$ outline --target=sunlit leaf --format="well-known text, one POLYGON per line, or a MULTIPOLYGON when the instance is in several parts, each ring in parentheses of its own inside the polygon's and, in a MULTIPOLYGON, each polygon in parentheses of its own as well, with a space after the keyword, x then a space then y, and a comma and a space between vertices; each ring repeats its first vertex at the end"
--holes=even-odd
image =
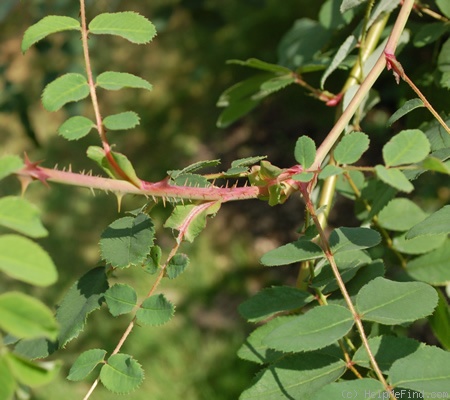
POLYGON ((162 293, 158 295, 154 295, 144 300, 141 306, 138 310, 136 314, 136 318, 139 324, 145 325, 158 326, 166 323, 173 317, 175 309, 174 305, 169 301, 165 297, 162 293))
POLYGON ((181 170, 174 170, 168 171, 168 175, 170 175, 172 179, 174 179, 181 175, 188 174, 192 173, 201 169, 216 166, 220 164, 220 160, 216 159, 217 160, 206 160, 197 162, 190 165, 186 167, 181 170))
POLYGON ((359 160, 363 153, 368 149, 369 145, 369 140, 368 136, 364 133, 360 132, 351 132, 343 137, 336 147, 334 153, 334 158, 338 164, 350 164, 354 163, 359 160))
POLYGON ((421 131, 417 129, 412 129, 410 130, 405 130, 392 137, 389 141, 383 148, 383 156, 386 166, 390 167, 420 162, 430 153, 430 144, 425 134, 421 131))
POLYGON ((406 239, 406 234, 402 234, 393 238, 393 248, 402 253, 406 254, 415 255, 427 253, 438 248, 445 242, 447 235, 445 234, 440 234, 429 236, 416 237, 412 239, 406 239))
POLYGON ((313 400, 324 400, 335 399, 346 396, 351 396, 352 399, 361 400, 370 396, 374 396, 371 398, 383 398, 386 392, 386 390, 380 381, 370 378, 361 378, 363 379, 351 380, 347 380, 331 383, 318 390, 310 399, 313 400))
POLYGON ((56 282, 57 276, 57 271, 53 262, 47 253, 40 246, 29 239, 13 234, 0 236, 0 271, 2 271, 11 277, 37 286, 47 286, 56 282))
POLYGON ((58 333, 58 327, 51 310, 37 299, 22 293, 10 291, 0 295, 0 325, 1 329, 19 338, 46 337, 50 339, 55 339, 58 333))
POLYGON ((388 280, 384 278, 376 278, 370 282, 360 290, 356 300, 356 306, 360 315, 363 320, 376 322, 387 325, 392 325, 415 321, 432 313, 437 304, 437 295, 434 288, 422 282, 397 282, 388 280))
POLYGON ((120 353, 113 355, 107 360, 107 364, 103 365, 100 372, 100 379, 104 386, 113 393, 127 394, 138 388, 144 379, 144 374, 142 368, 138 362, 129 355, 120 353))
POLYGON ((316 153, 316 148, 315 144, 313 140, 307 136, 301 136, 297 141, 295 147, 294 155, 297 162, 305 169, 310 167, 314 161, 316 153))
POLYGON ((92 350, 85 351, 80 354, 73 364, 67 377, 68 380, 74 381, 78 381, 83 379, 89 375, 94 369, 97 365, 103 362, 106 354, 106 350, 100 349, 90 349, 92 350))
POLYGON ((97 77, 96 82, 97 86, 105 89, 112 90, 119 90, 123 88, 139 88, 143 89, 152 90, 152 86, 149 82, 142 78, 135 75, 129 73, 108 71, 102 73, 97 77))
POLYGON ((408 180, 403 172, 397 169, 390 168, 386 168, 382 165, 376 165, 375 170, 379 179, 390 186, 396 189, 404 192, 409 193, 414 189, 414 187, 409 180, 408 180))
POLYGON ((344 171, 342 168, 334 165, 330 165, 330 164, 326 166, 325 166, 321 172, 319 173, 318 178, 323 180, 331 176, 337 175, 341 175, 344 171))
POLYGON ((438 7, 441 11, 446 17, 450 18, 450 5, 448 1, 446 0, 436 0, 435 2, 438 7))
POLYGON ((364 249, 376 246, 381 240, 381 236, 377 231, 367 228, 356 228, 343 227, 336 229, 330 234, 329 243, 333 253, 337 253, 357 250, 364 249))
POLYGON ((5 352, 4 354, 0 355, 0 398, 7 400, 13 399, 13 397, 17 384, 12 373, 11 369, 8 364, 6 360, 8 353, 5 352))
POLYGON ((48 232, 42 224, 40 218, 40 212, 38 208, 22 197, 10 196, 0 198, 0 225, 17 231, 31 237, 36 238, 47 236, 48 232))
POLYGON ((324 257, 323 250, 316 244, 310 241, 300 239, 295 242, 287 244, 272 250, 264 254, 261 258, 261 263, 266 266, 286 265, 302 261, 310 260, 324 257))
POLYGON ((138 265, 143 263, 150 251, 154 239, 155 229, 152 220, 146 214, 142 213, 135 217, 124 217, 117 220, 110 224, 101 235, 100 246, 102 258, 113 266, 120 268, 125 268, 131 265, 138 265))
POLYGON ((127 11, 128 12, 106 13, 97 15, 89 24, 89 32, 92 34, 107 34, 116 35, 128 40, 133 43, 144 44, 152 40, 156 33, 155 27, 149 20, 138 13, 127 11))
POLYGON ((21 47, 23 53, 30 48, 34 44, 49 35, 53 33, 69 30, 80 30, 80 22, 76 19, 64 16, 46 16, 38 22, 28 28, 25 32, 22 42, 21 47))
POLYGON ((139 125, 139 121, 140 121, 139 117, 136 113, 131 111, 126 111, 128 112, 124 112, 108 116, 104 118, 103 123, 106 128, 110 130, 124 130, 131 129, 139 125))
POLYGON ((416 237, 420 237, 428 235, 434 235, 443 233, 446 234, 450 233, 450 205, 446 205, 426 218, 422 221, 418 223, 409 230, 406 234, 406 239, 411 239, 416 237))
POLYGON ((104 295, 108 308, 110 312, 113 316, 117 316, 123 314, 131 312, 136 305, 137 301, 137 295, 135 290, 130 286, 126 284, 115 284, 106 291, 104 295))
POLYGON ((418 223, 425 219, 427 215, 420 207, 410 200, 406 198, 395 198, 388 203, 381 211, 378 217, 378 221, 381 226, 387 229, 395 231, 406 231, 418 223))
POLYGON ((81 100, 85 98, 89 95, 89 87, 87 82, 85 76, 77 73, 67 73, 48 84, 45 88, 42 95, 42 102, 45 108, 49 111, 57 111, 67 103, 81 100))
POLYGON ((67 139, 68 140, 77 140, 87 135, 95 125, 91 120, 85 117, 81 116, 74 116, 65 121, 58 129, 58 134, 67 139))
POLYGON ((348 333, 354 323, 353 317, 350 311, 345 307, 334 305, 318 306, 304 314, 298 316, 294 319, 276 328, 267 335, 263 340, 263 344, 265 344, 270 348, 286 352, 295 352, 315 350, 328 346, 341 338, 348 333))

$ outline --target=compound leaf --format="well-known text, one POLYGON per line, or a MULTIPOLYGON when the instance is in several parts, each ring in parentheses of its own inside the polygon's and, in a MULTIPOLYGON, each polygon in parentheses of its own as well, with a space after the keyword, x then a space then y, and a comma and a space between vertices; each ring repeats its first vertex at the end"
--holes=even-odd
POLYGON ((430 151, 430 144, 425 134, 421 131, 417 129, 413 129, 409 130, 405 130, 399 133, 390 139, 383 148, 383 156, 386 166, 390 167, 420 162, 421 161, 426 158, 430 151))
POLYGON ((57 111, 67 103, 81 100, 85 98, 89 95, 89 87, 87 82, 85 76, 77 73, 67 73, 47 85, 44 90, 42 96, 42 102, 45 108, 49 111, 57 111))
POLYGON ((450 393, 450 353, 436 347, 428 346, 423 346, 415 351, 414 353, 398 360, 393 364, 389 372, 389 381, 392 386, 404 388, 418 391, 426 398, 436 397, 437 393, 450 393))
POLYGON ((74 116, 65 121, 58 129, 58 134, 67 139, 68 140, 77 140, 87 135, 95 125, 91 120, 85 117, 81 116, 74 116))
POLYGON ((139 88, 148 90, 152 90, 152 86, 149 82, 142 78, 135 75, 129 73, 108 71, 99 75, 96 80, 96 85, 102 88, 109 90, 119 90, 123 88, 139 88))
POLYGON ((34 298, 23 293, 11 291, 0 295, 0 325, 1 329, 13 335, 18 338, 25 338, 46 337, 50 339, 55 339, 58 333, 58 327, 51 310, 41 302, 34 298))
POLYGON ((447 205, 435 212, 419 223, 411 228, 406 234, 406 239, 411 239, 416 237, 420 237, 428 235, 445 234, 450 233, 450 205, 447 205))
POLYGON ((73 381, 78 381, 83 379, 89 375, 94 369, 98 364, 103 362, 106 354, 106 350, 100 349, 93 349, 82 352, 78 357, 73 364, 66 379, 73 381))
POLYGON ((301 136, 297 141, 295 147, 295 151, 294 153, 296 161, 305 169, 310 167, 314 161, 316 153, 316 146, 313 140, 307 136, 301 136))
POLYGON ((130 286, 126 284, 116 284, 111 287, 105 292, 105 300, 109 310, 112 315, 115 316, 131 312, 136 305, 137 301, 137 295, 135 290, 130 286))
POLYGON ((354 163, 359 160, 363 153, 368 149, 369 145, 369 138, 365 133, 361 132, 351 132, 343 137, 336 147, 334 154, 335 161, 339 164, 350 164, 354 163))
POLYGON ((286 352, 295 352, 315 350, 326 347, 341 338, 349 332, 354 323, 353 317, 351 313, 347 308, 336 305, 329 305, 327 306, 318 306, 309 311, 305 314, 298 316, 294 319, 278 327, 269 333, 263 340, 263 344, 266 344, 270 348, 286 352))
POLYGON ((101 368, 100 375, 100 380, 107 389, 114 393, 123 394, 127 394, 137 389, 144 379, 144 374, 142 368, 138 362, 129 355, 119 353, 109 357, 106 364, 101 368))
POLYGON ((68 17, 64 16, 46 16, 38 22, 30 27, 26 30, 22 41, 21 48, 22 52, 26 51, 34 44, 49 35, 53 33, 69 30, 80 30, 80 22, 73 18, 68 17))
POLYGON ((125 268, 131 265, 138 265, 143 263, 148 255, 153 244, 155 231, 154 225, 150 217, 143 213, 141 213, 134 217, 127 216, 119 219, 110 224, 102 233, 100 243, 101 255, 103 259, 114 267, 125 268))
POLYGON ((164 324, 170 320, 174 314, 175 309, 172 303, 166 299, 162 293, 158 295, 154 295, 144 300, 141 306, 138 310, 136 314, 136 318, 139 324, 146 325, 158 326, 164 324))
POLYGON ((263 371, 256 383, 251 387, 243 392, 240 397, 241 400, 257 399, 264 400, 275 400, 288 398, 293 399, 308 399, 321 387, 338 379, 346 370, 345 362, 341 359, 318 351, 304 353, 288 356, 276 362, 263 371))
POLYGON ((76 337, 84 328, 88 315, 94 311, 100 308, 104 300, 104 294, 108 288, 108 284, 104 267, 99 267, 91 270, 84 275, 77 281, 72 286, 67 292, 56 313, 56 319, 60 325, 60 332, 58 336, 58 347, 62 348, 70 341, 76 337))
POLYGON ((128 12, 108 13, 104 13, 96 16, 89 24, 89 32, 92 34, 107 34, 116 35, 128 40, 133 43, 140 44, 144 44, 150 42, 156 34, 156 28, 150 21, 138 13, 127 11, 128 12))
POLYGON ((0 236, 0 271, 2 271, 11 277, 37 286, 47 286, 53 284, 57 278, 57 271, 53 262, 47 253, 40 246, 29 239, 14 234, 0 236))
POLYGON ((371 281, 361 289, 356 299, 356 305, 359 313, 363 320, 376 322, 387 325, 394 325, 417 320, 431 314, 437 304, 437 296, 436 291, 433 287, 421 282, 399 282, 391 281, 380 277, 371 281))
POLYGON ((131 129, 138 125, 140 120, 138 115, 135 112, 129 111, 124 112, 108 116, 103 120, 103 123, 106 128, 110 130, 124 130, 131 129))
POLYGON ((0 198, 0 225, 17 231, 34 238, 38 238, 47 236, 48 232, 42 224, 40 218, 40 212, 38 208, 22 197, 10 196, 0 198))

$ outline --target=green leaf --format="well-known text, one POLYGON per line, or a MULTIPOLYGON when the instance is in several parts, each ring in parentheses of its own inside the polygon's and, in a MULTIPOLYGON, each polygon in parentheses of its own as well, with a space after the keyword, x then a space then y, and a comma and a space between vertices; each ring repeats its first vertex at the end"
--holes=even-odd
POLYGON ((139 117, 136 113, 131 111, 126 111, 128 112, 124 112, 108 116, 102 121, 105 127, 110 130, 124 130, 131 129, 139 125, 139 121, 140 121, 139 117))
POLYGON ((137 13, 128 11, 127 12, 105 13, 98 15, 89 23, 89 33, 94 34, 107 34, 116 35, 128 40, 133 43, 142 44, 150 42, 156 34, 156 28, 149 20, 137 13))
POLYGON ((444 35, 448 30, 448 25, 444 22, 436 22, 430 23, 424 25, 420 27, 414 37, 413 42, 414 46, 418 47, 422 47, 434 42, 444 35))
POLYGON ((7 353, 5 356, 6 361, 9 366, 12 373, 19 382, 29 387, 38 387, 47 384, 57 377, 62 364, 61 362, 49 362, 41 363, 33 362, 18 355, 13 353, 7 353))
POLYGON ((295 151, 294 153, 296 161, 305 169, 310 167, 314 161, 316 153, 316 147, 314 141, 310 138, 306 136, 301 136, 297 141, 295 147, 295 151))
POLYGON ((23 338, 46 337, 51 339, 55 339, 58 333, 58 327, 51 310, 46 307, 43 303, 32 297, 19 292, 15 292, 11 291, 0 295, 0 325, 1 329, 13 335, 18 338, 23 338))
POLYGON ((162 252, 160 247, 156 245, 154 245, 151 249, 150 254, 147 258, 147 259, 143 265, 144 271, 150 274, 154 274, 158 271, 160 267, 160 263, 162 252))
POLYGON ((45 108, 49 111, 56 111, 63 107, 66 103, 78 101, 86 98, 89 94, 89 87, 87 82, 85 76, 77 73, 68 73, 56 79, 45 87, 42 96, 42 102, 45 108))
POLYGON ((13 234, 0 236, 0 270, 13 278, 38 286, 47 286, 56 282, 57 278, 57 272, 56 268, 48 254, 37 244, 27 238, 13 234))
POLYGON ((100 349, 91 349, 80 354, 72 366, 67 377, 68 380, 75 381, 79 381, 83 379, 89 375, 94 369, 98 364, 103 363, 106 354, 106 350, 100 349))
POLYGON ((427 170, 430 171, 434 171, 450 175, 450 165, 448 165, 448 162, 444 162, 436 157, 428 156, 422 163, 422 167, 427 170))
POLYGON ((343 0, 340 7, 340 12, 343 13, 353 8, 358 6, 363 3, 367 1, 368 0, 343 0))
POLYGON ((333 254, 350 251, 369 248, 377 245, 381 240, 381 236, 377 231, 367 228, 353 228, 343 227, 334 230, 330 235, 329 240, 330 246, 333 254))
POLYGON ((142 368, 139 363, 130 356, 130 355, 118 353, 109 357, 106 364, 101 368, 100 375, 100 379, 104 386, 113 393, 123 394, 127 394, 138 388, 144 379, 144 374, 142 368))
POLYGON ((387 167, 397 166, 402 165, 420 162, 430 153, 430 144, 425 134, 421 131, 417 129, 413 129, 411 130, 406 130, 402 131, 393 137, 391 139, 383 148, 383 158, 387 167))
POLYGON ((4 155, 0 157, 0 180, 19 170, 24 166, 23 162, 21 158, 15 155, 4 155))
POLYGON ((393 248, 402 253, 414 255, 427 253, 441 246, 445 242, 447 235, 443 234, 437 235, 420 237, 416 237, 412 239, 406 239, 406 234, 399 235, 401 236, 396 236, 393 240, 393 248))
POLYGON ((141 306, 138 310, 136 314, 136 318, 138 323, 144 325, 158 326, 166 323, 173 317, 175 309, 172 303, 166 299, 162 293, 158 295, 154 295, 144 300, 141 306))
POLYGON ((438 7, 441 11, 446 17, 450 18, 450 4, 445 0, 436 0, 435 2, 438 7))
POLYGON ((271 365, 260 374, 256 383, 241 394, 240 400, 248 400, 252 399, 267 400, 292 399, 309 399, 321 387, 338 379, 346 370, 345 362, 338 358, 327 354, 323 354, 318 351, 287 356, 279 361, 271 365))
POLYGON ((80 30, 80 22, 76 19, 64 16, 46 16, 38 22, 30 27, 26 30, 22 41, 21 48, 22 52, 26 51, 34 44, 49 35, 53 33, 69 30, 80 30))
POLYGON ((330 165, 325 166, 325 168, 319 173, 318 178, 322 180, 323 180, 331 176, 344 174, 342 173, 345 171, 340 167, 334 165, 330 165))
POLYGON ((137 303, 137 295, 135 290, 130 286, 126 284, 116 284, 111 287, 105 292, 105 300, 109 310, 111 314, 115 317, 119 315, 124 314, 131 312, 137 303))
POLYGON ((13 399, 13 396, 17 385, 13 375, 9 366, 6 360, 8 353, 5 353, 0 356, 0 398, 2 399, 9 400, 13 399))
POLYGON ((450 205, 447 205, 435 212, 419 223, 411 228, 406 235, 406 239, 411 239, 417 237, 421 237, 429 235, 444 234, 450 233, 450 205))
POLYGON ((182 204, 175 207, 170 217, 165 221, 164 227, 185 231, 184 238, 192 243, 195 238, 206 226, 206 219, 208 215, 215 215, 220 207, 220 203, 218 202, 213 203, 207 208, 200 212, 196 212, 197 205, 192 204, 183 206, 182 204), (188 221, 188 226, 186 226, 186 221, 188 221))
POLYGON ((48 232, 42 224, 40 218, 40 212, 38 208, 22 197, 10 196, 0 198, 0 225, 17 231, 34 238, 38 238, 47 236, 48 232))
POLYGON ((155 231, 154 225, 151 219, 146 214, 142 213, 134 217, 124 217, 115 221, 108 226, 101 235, 100 246, 102 258, 108 263, 115 267, 121 268, 125 268, 131 265, 138 265, 143 263, 148 255, 153 244, 155 231))
POLYGON ((186 269, 189 264, 189 258, 184 254, 175 254, 169 261, 169 262, 166 268, 166 276, 170 279, 174 279, 180 275, 186 269))
POLYGON ((256 99, 261 99, 265 97, 286 87, 295 82, 295 78, 291 73, 288 75, 275 77, 262 83, 260 87, 260 91, 252 96, 256 99))
POLYGON ((406 231, 426 218, 427 214, 418 206, 410 200, 406 198, 395 198, 388 203, 381 211, 378 217, 378 221, 381 226, 387 229, 395 231, 406 231))
POLYGON ((264 325, 260 326, 251 333, 239 349, 237 354, 239 358, 259 364, 266 364, 271 363, 283 357, 285 353, 271 349, 267 345, 263 343, 263 339, 273 330, 289 321, 291 321, 298 316, 280 316, 271 320, 264 325))
MULTIPOLYGON (((373 337, 368 339, 369 346, 376 359, 378 365, 383 373, 387 374, 395 361, 412 354, 423 345, 418 341, 405 337, 397 337, 388 335, 373 337)), ((364 346, 361 346, 355 353, 353 357, 352 362, 362 367, 371 369, 372 368, 368 354, 364 346)))
POLYGON ((206 160, 197 162, 190 165, 186 167, 181 170, 174 170, 168 171, 168 175, 171 176, 172 179, 176 179, 178 176, 192 173, 201 169, 206 168, 212 167, 216 166, 220 164, 220 160, 216 159, 217 160, 206 160))
MULTIPOLYGON (((353 251, 343 252, 335 254, 335 261, 340 272, 341 277, 344 283, 349 282, 364 265, 366 265, 372 261, 365 251, 357 250, 353 251)), ((318 273, 314 277, 310 286, 314 288, 320 288, 322 293, 328 293, 338 289, 338 287, 335 276, 328 262, 326 262, 318 273)))
POLYGON ((251 58, 244 61, 240 60, 228 60, 226 64, 235 64, 248 67, 270 72, 282 74, 288 74, 292 72, 291 70, 287 68, 280 65, 268 63, 264 61, 255 58, 251 58))
POLYGON ((388 379, 392 386, 415 390, 419 392, 426 398, 436 397, 437 393, 450 393, 450 353, 438 348, 429 346, 425 346, 418 349, 412 354, 398 360, 391 367, 388 379))
POLYGON ((424 107, 423 101, 418 98, 417 98, 406 101, 403 106, 399 109, 391 116, 387 122, 387 126, 390 126, 399 119, 413 110, 420 107, 424 107))
MULTIPOLYGON (((87 156, 94 161, 112 178, 124 180, 122 179, 126 179, 114 169, 110 164, 106 157, 103 149, 97 146, 90 146, 87 151, 87 156)), ((120 153, 114 152, 111 151, 111 154, 117 164, 126 175, 129 181, 137 187, 141 187, 141 181, 137 176, 135 171, 131 163, 126 156, 120 153)))
POLYGON ((264 254, 261 258, 260 262, 266 266, 271 266, 286 265, 302 261, 310 260, 324 257, 324 254, 320 246, 310 241, 300 239, 295 242, 287 244, 272 250, 264 254))
POLYGON ((417 320, 431 314, 436 306, 437 302, 437 297, 436 290, 427 284, 419 282, 396 282, 381 278, 376 278, 361 289, 356 299, 356 306, 360 315, 363 320, 377 322, 386 325, 394 325, 417 320))
POLYGON ((311 398, 311 400, 325 400, 343 398, 350 398, 356 400, 361 400, 369 398, 377 399, 378 398, 383 399, 386 393, 387 393, 384 387, 380 381, 370 378, 362 378, 362 379, 334 382, 323 387, 316 392, 311 398))
POLYGON ((450 270, 449 266, 450 254, 450 239, 447 239, 441 247, 429 253, 423 255, 412 260, 407 263, 406 272, 412 277, 417 280, 429 283, 435 286, 444 286, 450 284, 450 270))
POLYGON ((184 174, 176 174, 176 178, 170 180, 170 184, 176 186, 201 187, 207 187, 211 186, 211 184, 208 180, 208 179, 200 175, 194 174, 186 173, 184 174))
POLYGON ((430 325, 434 335, 439 341, 446 350, 450 350, 450 309, 446 297, 438 290, 439 301, 434 313, 428 318, 430 325))
POLYGON ((56 318, 60 326, 60 333, 58 337, 58 342, 59 348, 64 347, 68 342, 77 337, 84 328, 88 315, 94 311, 100 308, 104 300, 104 294, 108 288, 108 284, 104 267, 98 267, 89 271, 73 284, 64 297, 60 305, 57 309, 56 318))
POLYGON ((352 164, 360 159, 363 153, 368 149, 369 145, 369 140, 368 136, 364 133, 360 132, 351 132, 343 137, 337 146, 334 152, 334 158, 338 164, 352 164))
MULTIPOLYGON (((314 176, 314 173, 312 172, 308 172, 304 171, 304 172, 296 174, 295 173, 292 177, 293 180, 301 182, 308 182, 312 180, 314 176)), ((270 191, 270 188, 269 189, 270 191)))
POLYGON ((241 304, 238 309, 240 314, 246 319, 251 322, 258 322, 267 318, 279 312, 295 310, 295 309, 300 308, 314 300, 314 297, 309 293, 293 287, 283 286, 266 288, 241 304))
POLYGON ((329 305, 325 306, 318 306, 288 322, 278 327, 269 333, 263 341, 269 348, 286 352, 295 352, 315 350, 328 346, 341 338, 349 332, 354 323, 353 317, 351 313, 347 308, 336 305, 329 305))
POLYGON ((250 157, 238 159, 231 162, 231 167, 248 167, 253 165, 267 158, 267 156, 253 156, 255 157, 250 157))
POLYGON ((74 116, 65 121, 58 129, 58 134, 67 139, 68 140, 77 140, 87 135, 95 125, 91 120, 85 117, 81 116, 74 116))
POLYGON ((404 192, 409 193, 415 188, 411 183, 406 177, 403 172, 397 169, 391 169, 393 168, 388 169, 381 165, 376 165, 375 170, 379 179, 390 186, 394 188, 404 192))
POLYGON ((128 73, 108 71, 99 75, 96 80, 96 85, 102 88, 109 90, 119 90, 123 88, 137 88, 149 90, 153 89, 152 85, 144 79, 135 75, 128 73))
MULTIPOLYGON (((339 193, 348 198, 352 199, 356 199, 355 193, 346 176, 344 175, 339 175, 336 182, 336 189, 339 193)), ((353 182, 357 188, 361 191, 364 185, 365 181, 364 174, 360 171, 354 170, 350 170, 348 173, 353 182)))

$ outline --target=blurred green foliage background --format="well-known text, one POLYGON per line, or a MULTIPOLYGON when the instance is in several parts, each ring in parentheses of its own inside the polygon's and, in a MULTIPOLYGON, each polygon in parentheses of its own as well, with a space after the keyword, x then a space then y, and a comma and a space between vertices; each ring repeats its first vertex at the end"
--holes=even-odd
MULTIPOLYGON (((110 133, 111 142, 133 162, 139 177, 148 180, 163 180, 167 170, 180 168, 198 160, 221 158, 224 170, 236 158, 266 154, 274 165, 288 167, 294 164, 293 146, 298 135, 307 134, 319 143, 333 123, 334 111, 304 94, 297 86, 272 96, 245 119, 224 130, 215 127, 220 111, 215 105, 221 91, 253 73, 245 68, 225 64, 226 60, 255 57, 270 62, 277 62, 277 44, 296 19, 302 17, 315 18, 322 2, 309 0, 87 0, 88 18, 103 12, 134 10, 149 18, 157 26, 158 36, 147 46, 133 45, 118 38, 101 36, 90 39, 94 73, 109 70, 133 73, 150 81, 155 89, 151 92, 124 90, 117 92, 99 92, 103 116, 132 109, 141 116, 141 126, 128 133, 110 133)), ((265 285, 295 283, 296 267, 263 270, 258 264, 259 257, 266 251, 293 238, 304 216, 299 198, 293 198, 281 207, 270 208, 266 203, 255 201, 226 205, 196 242, 184 249, 191 259, 190 268, 174 282, 165 282, 161 289, 177 306, 176 317, 167 326, 156 328, 136 328, 123 351, 134 355, 147 372, 143 387, 127 399, 234 400, 250 382, 256 370, 253 365, 237 359, 235 352, 251 329, 237 314, 237 305, 265 285)), ((40 94, 46 84, 63 72, 82 72, 84 68, 79 34, 69 32, 53 35, 40 42, 24 55, 20 51, 21 38, 27 27, 49 14, 78 16, 78 1, 68 0, 3 0, 0 4, 0 143, 2 153, 28 153, 31 160, 43 160, 43 165, 101 172, 84 154, 88 145, 99 145, 95 133, 77 142, 67 142, 56 134, 58 126, 72 114, 93 115, 88 101, 71 105, 56 113, 47 113, 40 103, 40 94)), ((26 286, 21 289, 39 296, 53 308, 73 282, 99 262, 98 240, 103 229, 119 216, 114 195, 97 193, 95 197, 87 190, 54 185, 50 189, 34 183, 25 194, 42 208, 44 221, 51 235, 41 242, 55 260, 60 276, 58 284, 46 290, 26 286)), ((113 350, 128 321, 128 317, 112 318, 104 309, 89 318, 86 331, 55 356, 67 362, 62 376, 49 387, 36 391, 34 399, 81 399, 89 387, 88 383, 70 383, 63 377, 80 351, 98 347, 113 350)), ((375 133, 375 142, 386 140, 380 129, 391 106, 395 107, 404 95, 403 89, 393 94, 388 88, 383 94, 387 102, 374 113, 367 128, 375 133)), ((153 279, 140 271, 125 270, 117 278, 133 285, 144 296, 153 279)), ((347 202, 340 200, 331 220, 349 223, 353 215, 347 202)), ((8 179, 0 187, 1 194, 18 193, 21 187, 15 179, 8 179)), ((120 214, 143 204, 145 200, 129 196, 124 199, 120 214)), ((158 244, 168 252, 173 240, 169 231, 159 233, 158 244)), ((155 212, 156 226, 161 226, 169 212, 160 205, 155 212)), ((121 399, 98 387, 93 399, 121 399)), ((0 290, 19 284, 1 277, 0 290)), ((339 71, 334 86, 339 89, 341 75, 339 71)), ((444 200, 450 195, 439 185, 444 200)), ((389 88, 395 88, 389 75, 389 88)))

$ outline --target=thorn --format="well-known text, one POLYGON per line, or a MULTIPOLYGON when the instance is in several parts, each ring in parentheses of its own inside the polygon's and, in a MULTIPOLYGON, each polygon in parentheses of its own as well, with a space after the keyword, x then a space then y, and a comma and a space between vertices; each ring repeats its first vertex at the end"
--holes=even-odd
POLYGON ((163 205, 165 208, 166 206, 166 198, 164 196, 162 197, 163 205))
POLYGON ((184 199, 182 198, 180 199, 183 206, 186 205, 184 203, 184 199))
POLYGON ((88 176, 92 176, 92 170, 89 170, 87 173, 88 176))
POLYGON ((70 163, 69 166, 68 171, 71 172, 72 172, 72 167, 70 163))
POLYGON ((21 194, 23 197, 25 193, 28 186, 32 181, 32 178, 28 176, 20 176, 19 174, 18 178, 20 182, 21 186, 21 194))
POLYGON ((120 193, 115 193, 117 199, 118 205, 118 212, 120 212, 121 208, 121 203, 124 196, 124 194, 119 192, 120 193))
POLYGON ((96 195, 94 190, 91 186, 89 189, 90 189, 93 196, 95 197, 96 195))

